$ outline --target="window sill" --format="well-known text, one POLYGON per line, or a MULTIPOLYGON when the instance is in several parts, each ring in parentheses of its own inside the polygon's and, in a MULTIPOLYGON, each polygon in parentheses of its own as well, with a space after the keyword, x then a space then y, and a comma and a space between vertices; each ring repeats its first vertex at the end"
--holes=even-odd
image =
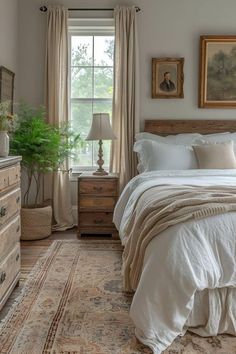
MULTIPOLYGON (((72 168, 72 173, 70 174, 69 179, 72 183, 73 182, 77 181, 79 176, 83 173, 90 173, 95 172, 97 168, 92 168, 94 169, 90 168, 91 169, 87 168, 89 169, 83 169, 79 170, 75 169, 74 171, 72 168)), ((109 167, 107 166, 102 167, 107 171, 109 171, 109 167)))
POLYGON ((69 181, 72 182, 77 182, 78 178, 81 174, 83 172, 72 172, 69 177, 69 181))

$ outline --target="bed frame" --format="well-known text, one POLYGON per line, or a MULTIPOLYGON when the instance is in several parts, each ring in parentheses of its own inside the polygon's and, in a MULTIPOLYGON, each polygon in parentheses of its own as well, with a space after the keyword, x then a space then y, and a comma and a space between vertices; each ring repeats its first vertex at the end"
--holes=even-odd
POLYGON ((145 126, 144 131, 155 134, 164 136, 168 135, 186 133, 193 133, 208 134, 228 132, 236 132, 236 120, 162 120, 156 119, 158 120, 145 120, 145 126))

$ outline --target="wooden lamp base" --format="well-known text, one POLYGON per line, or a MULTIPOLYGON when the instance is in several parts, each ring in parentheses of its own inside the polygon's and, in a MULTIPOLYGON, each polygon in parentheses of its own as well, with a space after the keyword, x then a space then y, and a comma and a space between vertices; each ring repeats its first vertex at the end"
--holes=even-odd
POLYGON ((103 143, 102 140, 99 140, 99 150, 98 155, 99 159, 98 159, 97 163, 99 167, 93 174, 93 175, 100 176, 108 175, 108 172, 105 171, 102 166, 103 166, 104 162, 103 157, 103 151, 102 147, 103 143))

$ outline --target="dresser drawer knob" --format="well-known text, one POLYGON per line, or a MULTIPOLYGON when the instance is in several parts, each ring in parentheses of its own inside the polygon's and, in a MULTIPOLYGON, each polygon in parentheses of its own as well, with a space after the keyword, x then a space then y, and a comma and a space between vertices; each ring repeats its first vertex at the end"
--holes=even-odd
POLYGON ((16 261, 18 261, 20 257, 19 254, 17 254, 16 259, 16 261))
POLYGON ((0 217, 4 217, 7 213, 7 208, 6 207, 2 207, 0 210, 0 217))
POLYGON ((102 185, 101 187, 94 186, 93 189, 98 192, 101 192, 103 189, 102 185))
POLYGON ((5 282, 6 276, 6 272, 2 272, 0 275, 0 285, 3 284, 4 280, 5 282))
POLYGON ((19 203, 20 201, 20 197, 19 195, 16 199, 16 203, 19 203))
POLYGON ((98 224, 102 224, 104 222, 103 219, 97 219, 93 221, 95 222, 93 223, 98 224))

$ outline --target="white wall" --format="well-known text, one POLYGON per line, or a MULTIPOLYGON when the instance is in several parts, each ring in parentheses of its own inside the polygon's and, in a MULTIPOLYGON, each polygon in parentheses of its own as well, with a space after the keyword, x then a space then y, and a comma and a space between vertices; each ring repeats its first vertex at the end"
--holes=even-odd
POLYGON ((16 74, 15 83, 15 97, 17 100, 18 94, 18 45, 17 41, 18 37, 18 0, 0 0, 0 65, 4 66, 12 71, 16 74))
MULTIPOLYGON (((141 83, 140 94, 141 122, 146 118, 175 118, 192 119, 196 118, 229 119, 236 118, 235 109, 198 109, 197 105, 198 97, 198 73, 199 37, 203 34, 236 34, 236 22, 235 18, 236 8, 236 0, 180 0, 176 1, 170 0, 128 0, 124 1, 110 0, 47 0, 48 4, 60 3, 70 7, 113 7, 117 4, 135 4, 141 7, 142 11, 138 16, 138 26, 140 42, 140 71, 141 83), (163 56, 185 57, 185 83, 184 87, 185 99, 155 100, 151 99, 151 58, 163 56)), ((30 103, 36 105, 43 103, 43 90, 45 43, 45 34, 46 16, 37 9, 43 4, 42 0, 19 0, 19 36, 20 44, 19 49, 20 89, 21 97, 30 103)), ((97 15, 90 12, 80 14, 91 16, 97 15)))

